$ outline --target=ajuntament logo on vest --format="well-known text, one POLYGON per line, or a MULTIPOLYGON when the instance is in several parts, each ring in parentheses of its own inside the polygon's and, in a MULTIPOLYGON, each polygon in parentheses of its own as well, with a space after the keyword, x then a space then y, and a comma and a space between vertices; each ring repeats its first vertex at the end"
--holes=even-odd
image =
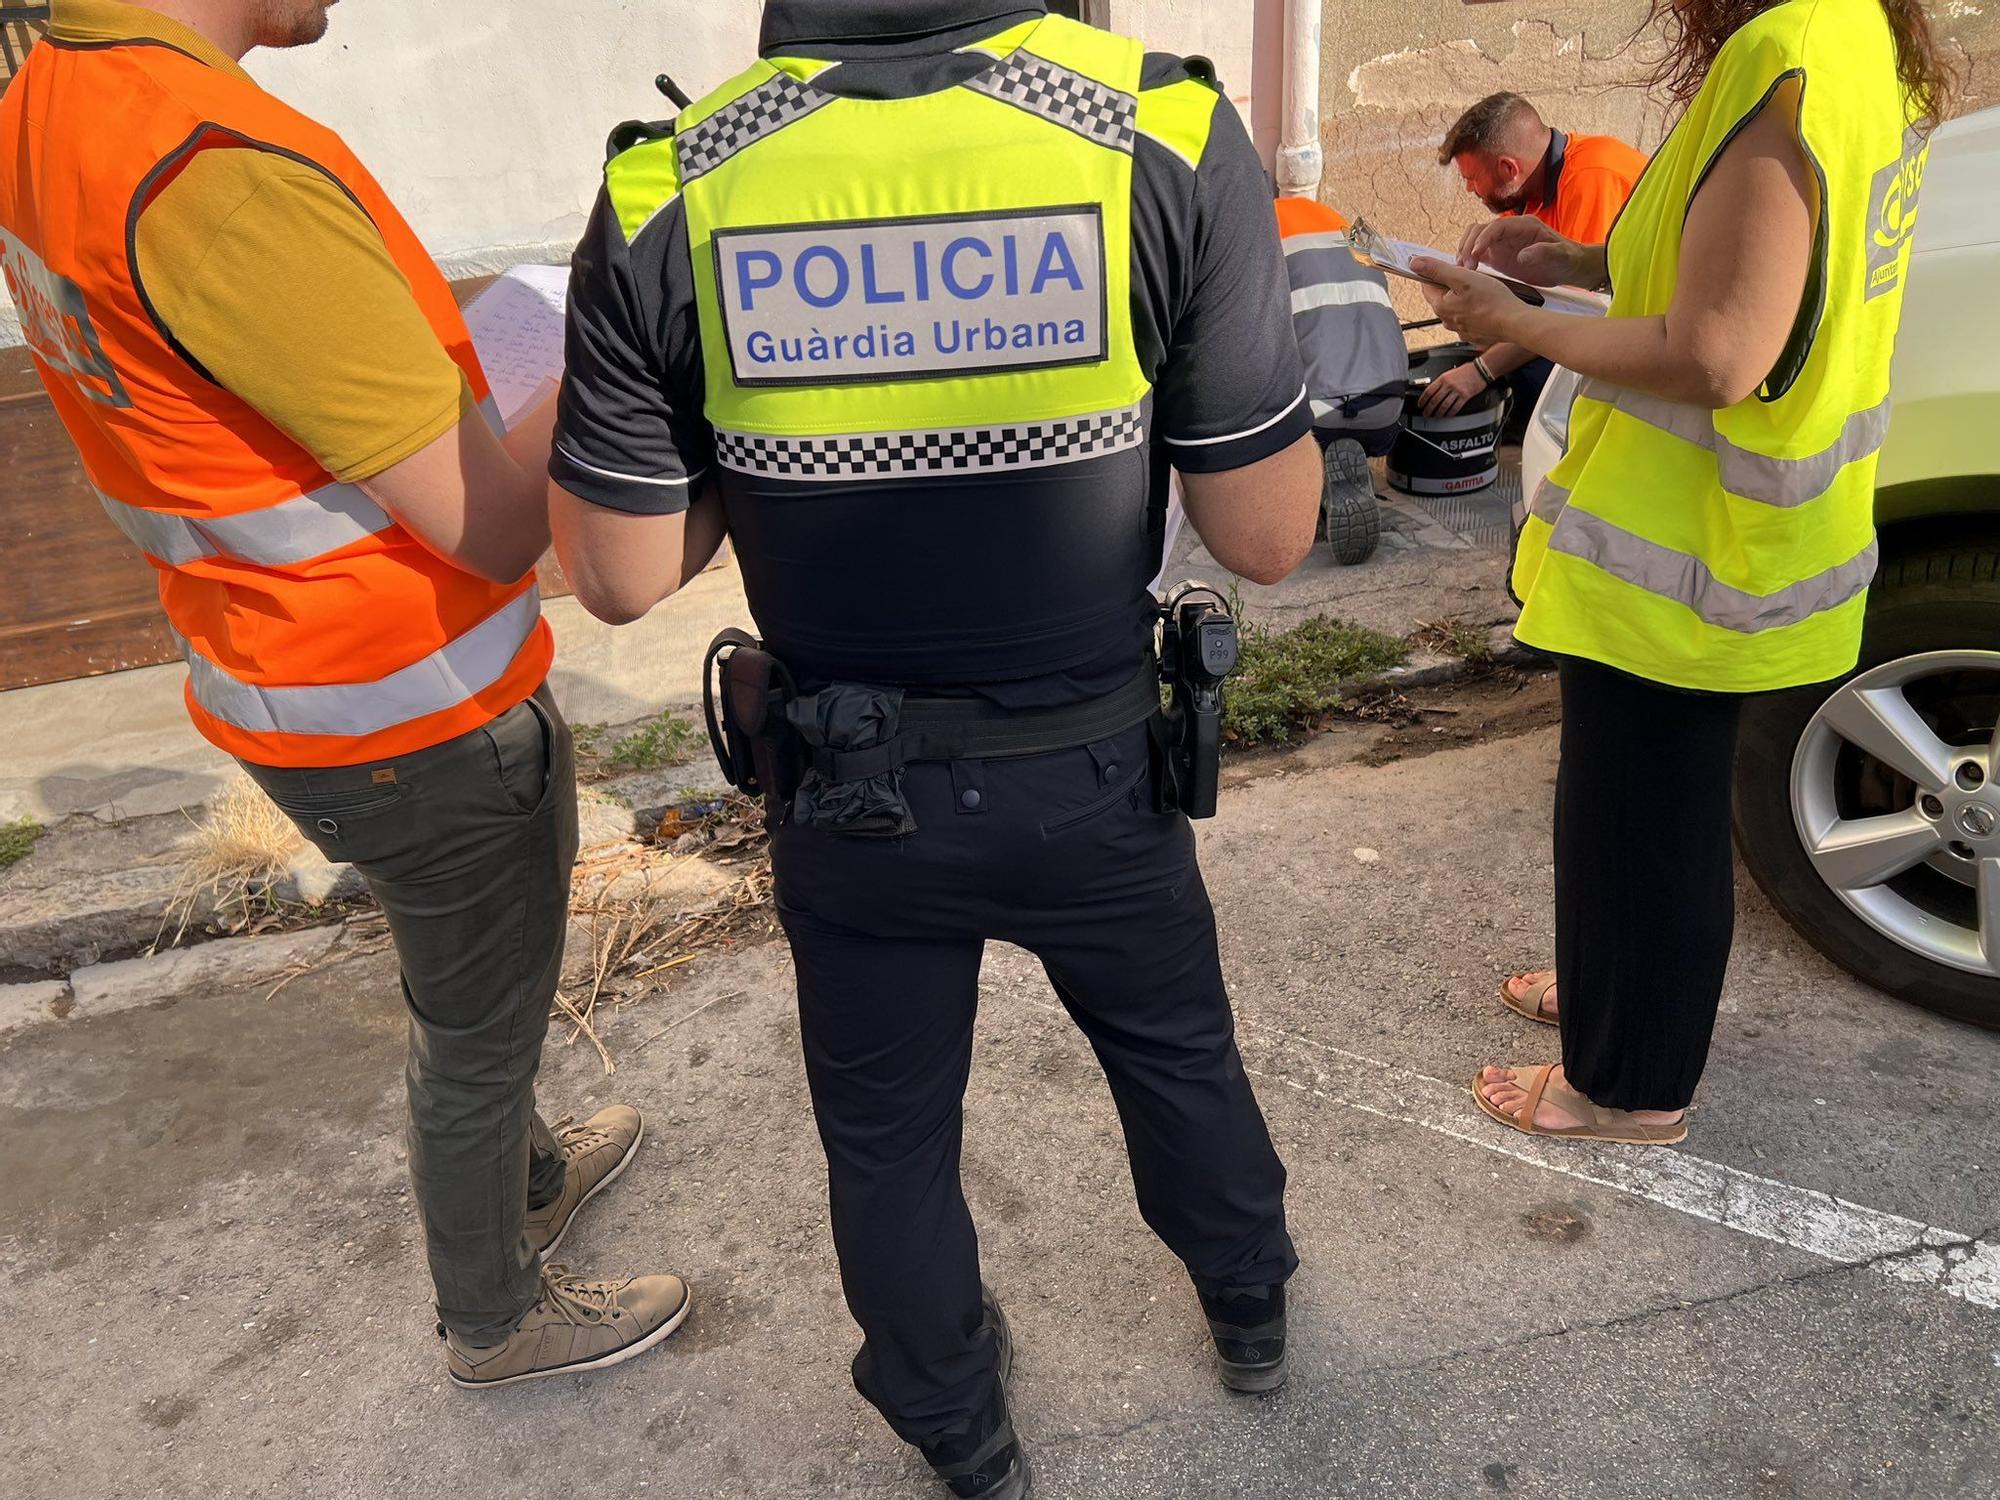
POLYGON ((133 404, 109 359, 103 353, 81 286, 51 270, 32 249, 12 234, 0 228, 0 269, 19 316, 25 342, 49 367, 69 377, 82 396, 99 404, 120 408, 133 404))
POLYGON ((1916 228, 1918 199, 1929 150, 1928 138, 1913 130, 1907 133, 1900 158, 1878 171, 1872 179, 1867 252, 1866 300, 1885 294, 1900 284, 1904 261, 1903 252, 1916 228))
POLYGON ((1001 372, 1103 361, 1108 354, 1105 252, 1101 211, 1095 204, 1023 211, 717 230, 712 238, 716 286, 735 380, 739 385, 834 384, 1001 372))

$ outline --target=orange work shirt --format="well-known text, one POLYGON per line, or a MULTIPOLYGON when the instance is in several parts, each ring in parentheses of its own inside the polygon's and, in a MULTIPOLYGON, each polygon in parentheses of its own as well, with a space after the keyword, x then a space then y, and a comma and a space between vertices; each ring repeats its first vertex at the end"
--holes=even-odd
POLYGON ((1558 134, 1554 155, 1560 160, 1553 201, 1534 209, 1533 215, 1566 237, 1581 244, 1603 244, 1649 159, 1634 147, 1612 136, 1558 134))

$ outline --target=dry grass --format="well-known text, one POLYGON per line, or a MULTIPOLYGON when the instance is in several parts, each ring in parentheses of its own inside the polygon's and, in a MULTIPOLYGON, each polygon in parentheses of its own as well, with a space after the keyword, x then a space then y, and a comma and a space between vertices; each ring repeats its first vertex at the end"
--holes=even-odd
POLYGON ((760 805, 736 796, 723 802, 670 811, 651 843, 629 845, 579 867, 573 887, 570 914, 588 925, 591 946, 588 969, 555 996, 555 1014, 571 1023, 565 1046, 587 1038, 609 1075, 617 1066, 596 1022, 608 1010, 660 990, 703 957, 751 936, 767 936, 776 930, 771 913, 771 879, 760 805), (673 868, 693 859, 733 871, 736 878, 722 889, 705 892, 690 907, 684 886, 676 896, 673 868))
POLYGON ((1409 638, 1412 647, 1460 659, 1475 667, 1487 664, 1492 656, 1489 628, 1468 622, 1462 617, 1456 615, 1421 623, 1409 638))
POLYGON ((239 931, 255 927, 261 919, 279 915, 269 887, 305 842, 293 823, 247 776, 238 776, 195 821, 183 879, 162 920, 161 935, 171 924, 175 936, 164 944, 156 937, 154 948, 177 945, 191 921, 197 904, 206 896, 224 930, 239 931))

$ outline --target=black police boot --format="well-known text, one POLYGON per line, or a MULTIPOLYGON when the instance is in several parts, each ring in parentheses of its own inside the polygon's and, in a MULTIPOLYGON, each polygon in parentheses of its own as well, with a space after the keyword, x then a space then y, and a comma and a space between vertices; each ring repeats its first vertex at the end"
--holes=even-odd
POLYGON ((1219 1375, 1226 1388, 1236 1392, 1263 1393, 1279 1389, 1288 1378, 1285 1286, 1281 1284, 1216 1293, 1199 1295, 1218 1354, 1219 1375))
POLYGON ((922 1445, 923 1454, 953 1496, 966 1500, 1031 1500, 1033 1484, 1027 1456, 1013 1429, 1006 1402, 1005 1387, 1011 1375, 1013 1352, 1010 1329, 990 1287, 981 1287, 986 1324, 995 1330, 998 1375, 1001 1388, 986 1412, 922 1445))

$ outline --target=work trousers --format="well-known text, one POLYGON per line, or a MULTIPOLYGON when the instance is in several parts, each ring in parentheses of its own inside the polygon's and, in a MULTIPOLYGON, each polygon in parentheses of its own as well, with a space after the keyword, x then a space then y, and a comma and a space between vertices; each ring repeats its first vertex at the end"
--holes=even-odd
POLYGON ((921 1444, 990 1412, 998 1397, 993 1337, 982 1325, 977 1239, 959 1179, 963 1093, 969 1076, 979 969, 986 939, 1010 941, 1039 957, 1064 1007, 1092 1044, 1118 1107, 1142 1216, 1207 1291, 1282 1283, 1297 1266, 1282 1210, 1285 1175, 1237 1052, 1210 908, 1187 819, 1155 812, 1144 727, 1087 747, 1019 759, 914 764, 905 770, 905 791, 919 827, 901 839, 861 839, 784 821, 774 834, 775 899, 795 957, 806 1071, 828 1163, 832 1229, 848 1305, 865 1338, 853 1367, 856 1385, 906 1440, 921 1444))
POLYGON ((540 1266, 524 1235, 525 1212, 560 1195, 565 1167, 562 1152, 534 1106, 534 1084, 561 962, 578 834, 571 734, 544 685, 534 697, 473 732, 411 754, 344 768, 290 769, 245 764, 246 771, 329 859, 354 863, 385 915, 396 945, 409 1021, 407 1081, 409 1160, 441 1321, 464 1342, 486 1346, 503 1340, 539 1296, 540 1266))
POLYGON ((1742 696, 1680 691, 1576 657, 1561 660, 1562 727, 1555 811, 1556 960, 1564 1071, 1570 1085, 1601 1106, 1631 1110, 1678 1110, 1689 1104, 1706 1061, 1734 930, 1731 779, 1742 696))

